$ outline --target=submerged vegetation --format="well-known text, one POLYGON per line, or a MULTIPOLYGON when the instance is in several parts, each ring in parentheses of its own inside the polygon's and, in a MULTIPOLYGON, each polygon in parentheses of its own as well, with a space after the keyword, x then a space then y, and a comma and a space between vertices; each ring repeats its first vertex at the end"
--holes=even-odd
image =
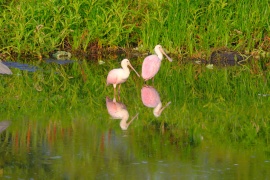
POLYGON ((254 54, 267 51, 269 52, 270 42, 270 22, 269 24, 270 11, 269 0, 264 0, 259 2, 241 0, 237 1, 210 0, 204 1, 193 1, 163 0, 159 1, 151 0, 146 1, 142 0, 136 1, 121 0, 119 1, 107 0, 101 1, 97 0, 85 1, 78 0, 72 1, 34 1, 30 0, 18 1, 13 1, 0 1, 0 52, 3 57, 14 54, 28 54, 40 56, 45 56, 50 52, 57 50, 64 50, 80 52, 96 53, 103 48, 116 49, 117 47, 132 48, 137 47, 142 50, 151 49, 157 44, 161 44, 165 47, 172 53, 181 55, 186 54, 196 56, 202 56, 202 51, 206 56, 211 49, 225 47, 237 51, 254 54))

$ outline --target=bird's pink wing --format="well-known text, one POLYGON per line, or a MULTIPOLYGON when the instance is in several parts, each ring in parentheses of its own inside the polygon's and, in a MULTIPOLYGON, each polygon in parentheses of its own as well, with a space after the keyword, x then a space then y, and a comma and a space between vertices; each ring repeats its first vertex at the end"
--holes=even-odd
POLYGON ((158 57, 159 56, 153 55, 149 55, 151 56, 147 56, 144 60, 142 66, 142 75, 143 79, 147 80, 153 78, 159 70, 160 69, 161 61, 158 57))
POLYGON ((107 97, 106 100, 106 106, 109 114, 114 118, 116 118, 118 112, 121 111, 121 110, 126 108, 124 104, 116 102, 112 102, 114 101, 112 100, 107 97))
POLYGON ((107 98, 106 99, 106 106, 109 114, 112 115, 116 110, 117 112, 117 108, 115 104, 111 99, 107 98))
POLYGON ((141 98, 144 105, 148 107, 156 107, 160 102, 160 97, 158 93, 155 88, 147 86, 146 86, 141 89, 141 98))
POLYGON ((107 98, 106 99, 106 104, 108 112, 114 119, 117 113, 118 113, 121 108, 121 105, 119 103, 115 102, 114 103, 111 99, 107 98))
POLYGON ((114 69, 110 71, 107 77, 107 85, 112 84, 116 84, 117 82, 117 69, 114 69))

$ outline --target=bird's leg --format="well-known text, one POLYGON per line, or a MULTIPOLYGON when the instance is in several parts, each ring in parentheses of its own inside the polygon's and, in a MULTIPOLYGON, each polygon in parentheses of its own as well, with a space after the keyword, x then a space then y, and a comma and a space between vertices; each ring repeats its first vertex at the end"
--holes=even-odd
POLYGON ((154 76, 152 79, 152 84, 154 84, 154 76))
POLYGON ((118 90, 118 94, 120 94, 121 83, 120 85, 119 83, 118 90))
POLYGON ((114 100, 116 97, 115 98, 116 95, 116 87, 114 87, 114 100))
POLYGON ((120 94, 118 94, 118 101, 120 101, 120 94))
POLYGON ((118 101, 120 101, 120 92, 121 84, 119 84, 118 91, 118 101))
POLYGON ((164 134, 165 130, 164 122, 163 120, 160 128, 161 128, 161 133, 164 134))

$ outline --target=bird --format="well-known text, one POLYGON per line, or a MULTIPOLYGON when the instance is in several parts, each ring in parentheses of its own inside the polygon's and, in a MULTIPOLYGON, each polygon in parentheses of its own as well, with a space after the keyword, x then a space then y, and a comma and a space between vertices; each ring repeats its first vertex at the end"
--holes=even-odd
POLYGON ((151 86, 143 86, 143 88, 141 90, 141 99, 143 103, 146 107, 154 108, 153 113, 155 117, 159 117, 164 109, 172 103, 170 102, 168 102, 163 108, 162 105, 159 94, 155 88, 151 86))
POLYGON ((0 74, 12 74, 12 71, 4 64, 3 64, 1 60, 0 61, 0 74))
POLYGON ((138 77, 140 77, 140 76, 137 72, 133 67, 128 59, 123 59, 121 62, 121 67, 123 68, 114 69, 109 72, 107 78, 107 85, 113 84, 114 90, 114 98, 116 93, 116 87, 118 83, 119 85, 118 90, 118 94, 120 91, 121 83, 124 83, 128 78, 130 74, 130 70, 129 70, 128 66, 133 70, 134 70, 138 77))
POLYGON ((163 54, 165 55, 170 62, 172 62, 172 60, 164 51, 161 45, 156 45, 154 50, 155 50, 156 55, 150 55, 145 58, 142 65, 142 76, 145 81, 146 81, 153 78, 156 75, 160 68, 162 59, 163 59, 163 54))
POLYGON ((109 97, 106 97, 106 104, 107 110, 110 115, 113 119, 121 119, 120 124, 121 129, 123 130, 127 130, 129 126, 138 115, 138 113, 128 122, 127 122, 129 118, 129 111, 128 113, 126 106, 122 103, 120 102, 116 102, 116 101, 115 97, 112 101, 109 97))
POLYGON ((10 121, 4 121, 0 122, 0 133, 4 131, 10 124, 10 121))

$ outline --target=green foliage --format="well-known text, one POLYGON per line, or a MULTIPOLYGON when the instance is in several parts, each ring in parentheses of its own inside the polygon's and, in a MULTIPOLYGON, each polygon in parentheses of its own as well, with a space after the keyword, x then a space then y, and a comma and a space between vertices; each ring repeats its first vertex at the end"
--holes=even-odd
POLYGON ((158 1, 151 0, 147 1, 128 1, 124 0, 118 1, 108 0, 100 1, 96 0, 88 1, 37 1, 25 0, 23 1, 16 1, 0 2, 0 53, 28 53, 40 55, 57 49, 70 48, 73 50, 79 50, 88 51, 93 45, 97 45, 99 48, 120 46, 123 47, 132 47, 137 46, 141 49, 151 49, 157 44, 162 44, 172 52, 193 54, 202 51, 207 51, 211 48, 222 47, 227 47, 233 49, 250 51, 256 48, 260 49, 263 42, 264 38, 270 36, 269 32, 270 28, 269 22, 270 10, 268 0, 261 1, 260 3, 251 1, 231 1, 229 2, 221 0, 195 1, 164 0, 158 1))

